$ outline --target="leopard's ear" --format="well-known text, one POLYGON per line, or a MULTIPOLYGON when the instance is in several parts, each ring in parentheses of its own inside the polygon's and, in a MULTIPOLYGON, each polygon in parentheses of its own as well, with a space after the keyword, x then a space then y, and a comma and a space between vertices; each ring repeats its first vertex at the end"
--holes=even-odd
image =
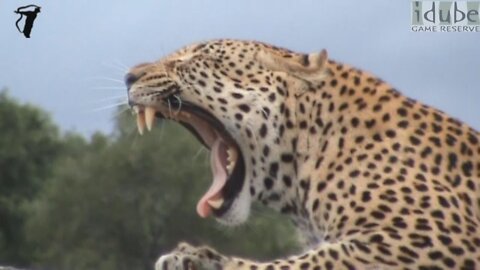
POLYGON ((256 60, 260 62, 262 65, 271 70, 285 72, 295 77, 314 83, 323 80, 327 74, 326 68, 327 56, 327 52, 324 48, 321 52, 306 54, 287 54, 272 50, 259 50, 256 55, 256 60))

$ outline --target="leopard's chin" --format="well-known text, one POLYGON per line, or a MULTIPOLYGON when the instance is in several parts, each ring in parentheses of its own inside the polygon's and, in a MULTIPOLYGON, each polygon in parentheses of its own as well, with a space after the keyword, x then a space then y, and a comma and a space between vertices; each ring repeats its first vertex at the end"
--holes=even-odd
POLYGON ((185 102, 181 102, 176 98, 170 98, 166 97, 164 105, 155 107, 149 106, 134 105, 133 108, 137 115, 137 126, 140 133, 142 134, 145 128, 151 129, 156 118, 170 119, 179 123, 185 127, 207 148, 211 150, 211 166, 213 178, 212 184, 208 190, 197 203, 197 212, 200 217, 205 218, 211 215, 215 216, 219 222, 228 225, 234 225, 242 223, 248 218, 250 207, 250 194, 245 180, 246 174, 246 169, 244 157, 238 143, 234 140, 221 121, 205 110, 195 105, 185 102))

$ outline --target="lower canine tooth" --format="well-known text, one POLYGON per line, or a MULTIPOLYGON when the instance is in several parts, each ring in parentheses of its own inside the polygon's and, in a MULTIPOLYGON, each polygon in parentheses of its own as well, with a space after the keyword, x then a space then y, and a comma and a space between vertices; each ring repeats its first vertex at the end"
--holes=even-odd
POLYGON ((229 175, 232 173, 233 168, 233 164, 231 163, 229 163, 226 167, 227 171, 229 175))
POLYGON ((219 209, 223 203, 224 201, 224 199, 222 198, 218 198, 220 199, 216 199, 208 200, 207 202, 211 207, 215 209, 219 209))
POLYGON ((233 163, 237 161, 237 152, 234 148, 230 148, 230 146, 227 150, 227 155, 229 160, 233 163))
POLYGON ((136 120, 138 131, 141 134, 139 135, 143 135, 144 130, 145 126, 145 119, 144 114, 139 112, 136 116, 136 120))
POLYGON ((155 118, 155 114, 156 112, 154 108, 150 107, 146 107, 145 110, 145 120, 147 128, 150 131, 152 129, 155 118))

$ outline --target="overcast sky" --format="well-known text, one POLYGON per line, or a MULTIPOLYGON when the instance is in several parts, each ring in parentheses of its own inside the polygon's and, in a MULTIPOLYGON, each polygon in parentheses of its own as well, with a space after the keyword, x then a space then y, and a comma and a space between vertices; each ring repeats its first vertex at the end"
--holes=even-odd
POLYGON ((89 135, 98 130, 108 132, 112 131, 112 116, 114 109, 96 110, 120 102, 126 91, 121 81, 126 67, 142 62, 155 60, 189 43, 215 38, 231 38, 259 40, 303 52, 318 51, 326 47, 331 58, 371 71, 406 94, 448 112, 480 130, 480 33, 415 33, 410 31, 410 1, 361 0, 342 1, 298 0, 248 0, 236 1, 214 0, 165 1, 155 0, 133 1, 95 1, 67 0, 58 1, 32 0, 28 1, 2 0, 0 6, 0 88, 7 87, 12 95, 20 100, 37 104, 49 111, 63 130, 73 130, 89 135), (20 5, 37 4, 43 8, 37 18, 30 39, 24 38, 14 26, 18 16, 13 13, 20 5), (111 97, 120 99, 103 100, 111 97))

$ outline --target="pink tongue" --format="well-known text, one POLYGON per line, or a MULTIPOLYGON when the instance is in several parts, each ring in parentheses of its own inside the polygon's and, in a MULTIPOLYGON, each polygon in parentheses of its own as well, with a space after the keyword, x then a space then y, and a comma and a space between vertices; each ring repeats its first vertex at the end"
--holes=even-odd
MULTIPOLYGON (((213 178, 213 183, 207 192, 200 200, 197 205, 197 212, 201 218, 206 218, 211 214, 212 210, 211 206, 207 202, 213 199, 217 199, 221 196, 220 191, 224 186, 226 182, 227 178, 227 174, 225 169, 220 160, 220 154, 222 142, 219 136, 212 145, 211 150, 211 166, 214 179, 213 178)), ((222 146, 225 147, 225 145, 222 146)))

